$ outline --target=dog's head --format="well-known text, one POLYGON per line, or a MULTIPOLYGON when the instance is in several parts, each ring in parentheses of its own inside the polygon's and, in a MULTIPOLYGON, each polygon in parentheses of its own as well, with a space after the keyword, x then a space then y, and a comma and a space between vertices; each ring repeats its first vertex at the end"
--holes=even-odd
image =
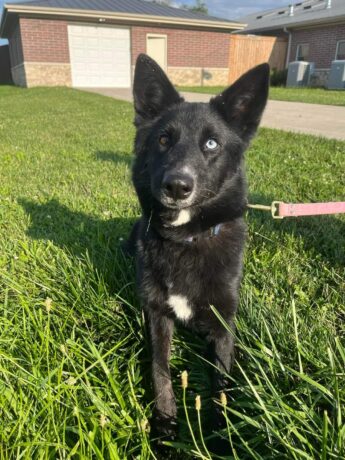
POLYGON ((242 167, 243 153, 257 129, 268 97, 269 77, 269 66, 265 64, 256 67, 248 72, 222 93, 212 99, 207 103, 185 103, 158 64, 146 55, 140 55, 137 61, 134 82, 134 104, 136 113, 135 124, 137 128, 136 147, 136 160, 133 173, 133 178, 144 212, 175 210, 181 210, 206 209, 211 206, 220 208, 220 202, 229 207, 236 200, 244 200, 244 178, 242 167))

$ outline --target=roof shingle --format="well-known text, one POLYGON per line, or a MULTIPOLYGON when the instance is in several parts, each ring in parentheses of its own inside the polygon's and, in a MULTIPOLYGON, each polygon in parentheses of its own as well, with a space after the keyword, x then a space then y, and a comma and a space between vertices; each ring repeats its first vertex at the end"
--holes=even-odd
MULTIPOLYGON (((74 9, 96 11, 145 15, 170 17, 172 18, 208 20, 214 22, 229 22, 233 23, 236 21, 232 21, 199 13, 192 12, 186 9, 176 8, 144 0, 31 0, 33 1, 21 2, 16 2, 16 5, 23 5, 36 7, 74 9)), ((9 4, 12 2, 6 2, 9 4)))
POLYGON ((290 6, 282 7, 270 10, 257 12, 240 18, 240 21, 247 24, 246 28, 241 31, 244 33, 280 29, 286 27, 291 27, 309 23, 333 21, 339 18, 345 18, 345 0, 331 0, 331 8, 327 8, 328 0, 305 0, 293 4, 293 12, 291 15, 290 6))

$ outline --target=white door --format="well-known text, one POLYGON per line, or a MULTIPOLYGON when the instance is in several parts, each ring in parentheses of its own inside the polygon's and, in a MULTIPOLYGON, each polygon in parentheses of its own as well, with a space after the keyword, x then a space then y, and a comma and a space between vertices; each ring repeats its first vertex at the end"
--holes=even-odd
POLYGON ((97 26, 79 25, 68 25, 69 44, 72 78, 72 83, 74 87, 130 87, 131 83, 130 74, 130 33, 129 29, 97 26))
POLYGON ((166 70, 167 64, 167 36, 161 35, 147 34, 147 54, 157 62, 163 70, 166 70))

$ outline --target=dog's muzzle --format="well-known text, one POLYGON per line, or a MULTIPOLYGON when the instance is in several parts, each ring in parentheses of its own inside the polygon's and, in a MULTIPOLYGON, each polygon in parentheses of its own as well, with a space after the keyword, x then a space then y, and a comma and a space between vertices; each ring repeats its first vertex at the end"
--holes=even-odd
POLYGON ((162 182, 162 192, 169 200, 173 200, 174 202, 178 202, 186 200, 190 197, 194 189, 194 180, 192 176, 184 174, 173 174, 169 173, 164 175, 162 182))

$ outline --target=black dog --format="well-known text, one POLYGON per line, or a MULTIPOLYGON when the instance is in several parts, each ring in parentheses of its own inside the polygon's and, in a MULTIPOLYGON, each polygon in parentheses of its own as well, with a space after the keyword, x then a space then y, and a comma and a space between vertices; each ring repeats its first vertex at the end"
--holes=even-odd
MULTIPOLYGON (((264 64, 252 69, 226 90, 208 103, 186 103, 177 92, 161 68, 148 56, 140 55, 137 61, 134 82, 135 123, 137 130, 135 145, 136 156, 133 171, 133 181, 142 209, 142 217, 133 228, 127 247, 136 249, 138 287, 148 323, 152 345, 152 367, 155 402, 153 427, 158 434, 168 436, 175 434, 176 406, 169 369, 169 358, 175 319, 203 334, 213 350, 215 367, 219 370, 214 373, 214 392, 221 392, 226 386, 225 374, 229 373, 233 357, 233 334, 227 332, 211 310, 210 305, 214 305, 233 330, 242 270, 242 257, 246 231, 243 216, 246 206, 246 185, 244 171, 244 153, 259 124, 268 96, 269 66, 264 64)), ((220 412, 215 406, 214 429, 222 425, 220 412)))

